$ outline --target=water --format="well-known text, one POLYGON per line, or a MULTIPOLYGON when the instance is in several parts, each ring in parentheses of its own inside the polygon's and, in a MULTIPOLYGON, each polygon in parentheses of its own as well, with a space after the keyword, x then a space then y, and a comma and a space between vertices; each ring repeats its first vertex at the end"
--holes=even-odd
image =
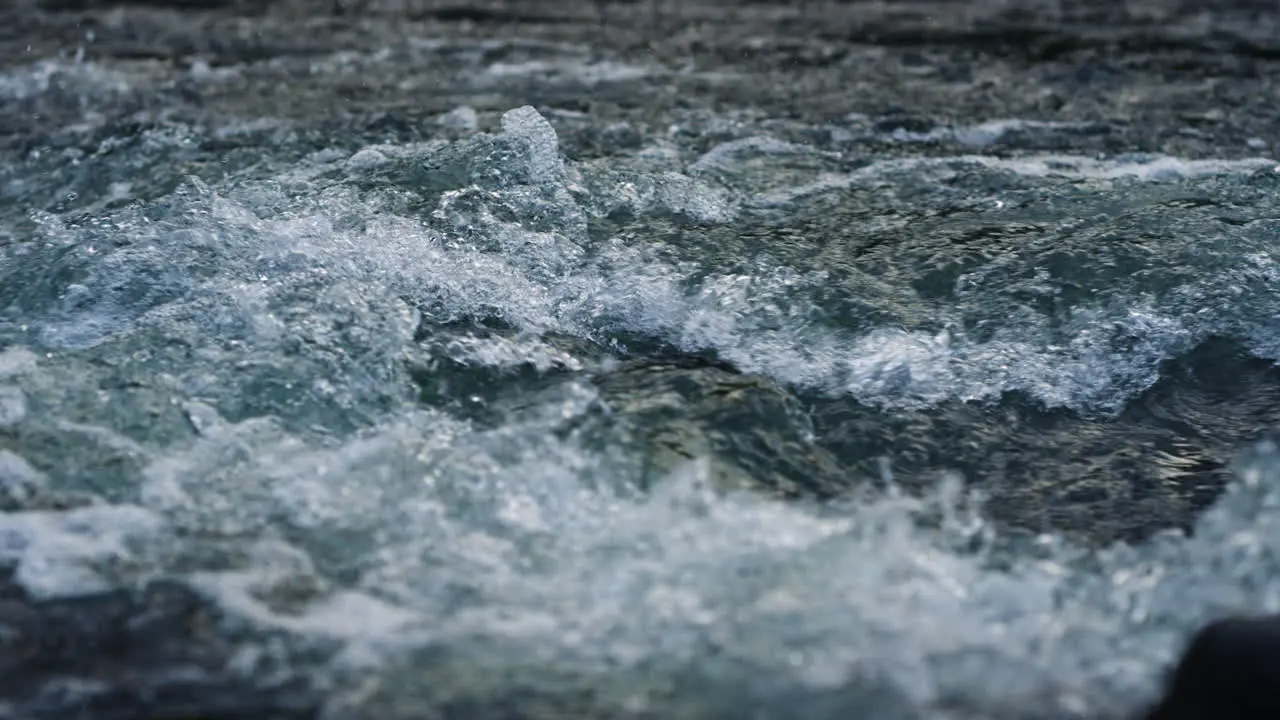
MULTIPOLYGON (((1278 419, 1276 242, 1280 168, 1274 160, 1085 155, 1042 150, 1078 126, 1002 120, 923 133, 877 127, 857 117, 822 128, 698 113, 663 131, 514 107, 490 117, 464 106, 442 118, 440 137, 420 142, 301 136, 270 120, 205 127, 173 122, 135 133, 86 116, 73 144, 12 150, 0 184, 0 566, 28 598, 46 603, 171 579, 216 605, 236 651, 224 671, 263 685, 300 671, 326 691, 326 717, 746 717, 1119 717, 1153 697, 1164 668, 1189 630, 1225 611, 1280 610, 1280 450, 1259 436, 1278 419), (964 154, 912 153, 914 145, 942 138, 964 145, 964 154), (901 147, 879 156, 864 150, 869 137, 901 147), (573 155, 599 136, 610 151, 573 155)), ((84 63, 43 63, 0 78, 0 97, 91 108, 129 91, 131 78, 84 63)), ((589 85, 646 81, 656 69, 562 61, 557 78, 589 85)), ((472 80, 481 86, 549 68, 510 62, 472 80)), ((200 82, 233 82, 236 70, 192 68, 200 82)), ((324 73, 374 59, 338 55, 324 73)))

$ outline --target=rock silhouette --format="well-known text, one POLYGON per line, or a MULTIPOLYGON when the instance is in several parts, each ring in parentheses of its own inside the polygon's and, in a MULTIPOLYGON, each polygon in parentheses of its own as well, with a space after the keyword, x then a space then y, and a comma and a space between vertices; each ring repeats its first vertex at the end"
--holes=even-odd
POLYGON ((1165 697, 1145 715, 1145 720, 1249 720, 1280 717, 1280 614, 1255 617, 1234 617, 1215 621, 1205 626, 1192 637, 1170 678, 1165 697))

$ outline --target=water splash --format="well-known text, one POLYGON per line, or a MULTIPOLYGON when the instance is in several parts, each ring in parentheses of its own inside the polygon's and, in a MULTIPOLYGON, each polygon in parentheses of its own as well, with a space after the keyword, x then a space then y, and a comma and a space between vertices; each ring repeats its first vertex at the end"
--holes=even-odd
MULTIPOLYGON (((1150 696, 1177 639, 1201 621, 1226 610, 1276 609, 1276 456, 1264 445, 1243 464, 1239 481, 1193 534, 1092 552, 1055 538, 1001 537, 953 483, 922 499, 893 493, 821 508, 718 487, 711 455, 699 452, 659 482, 586 371, 608 372, 608 356, 649 344, 716 353, 745 371, 890 408, 993 398, 1015 389, 1081 411, 1116 409, 1152 383, 1163 361, 1216 332, 1242 333, 1266 353, 1276 302, 1270 257, 1274 172, 1256 163, 1188 162, 1170 158, 971 157, 861 163, 794 144, 754 139, 687 153, 654 139, 631 157, 566 163, 551 123, 527 107, 505 114, 501 132, 438 142, 313 154, 287 168, 234 172, 221 181, 189 179, 175 192, 83 217, 40 217, 23 241, 0 250, 3 430, 23 439, 90 437, 111 461, 84 473, 36 470, 38 443, 3 456, 3 471, 45 494, 109 476, 119 505, 8 513, 0 530, 0 562, 41 598, 89 592, 163 573, 184 576, 233 612, 263 626, 344 641, 382 688, 366 707, 426 691, 429 704, 517 693, 520 677, 554 676, 565 699, 590 686, 613 717, 669 706, 687 714, 728 708, 746 693, 770 712, 804 706, 814 718, 865 710, 1016 716, 1031 706, 1057 717, 1099 717, 1150 696), (539 391, 509 400, 491 424, 424 402, 410 367, 449 362, 493 372, 453 390, 460 397, 516 366, 533 366, 539 391), (131 440, 106 427, 113 423, 171 433, 131 440), (45 412, 86 413, 103 412, 102 427, 45 412), (459 682, 421 691, 430 672, 459 682)), ((173 138, 122 152, 181 153, 173 138)))

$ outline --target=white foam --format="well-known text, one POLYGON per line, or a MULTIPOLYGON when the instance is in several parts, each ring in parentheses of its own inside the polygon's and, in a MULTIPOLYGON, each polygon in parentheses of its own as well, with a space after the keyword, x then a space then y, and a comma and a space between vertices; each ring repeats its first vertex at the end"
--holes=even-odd
MULTIPOLYGON (((265 349, 305 335, 308 346, 345 354, 344 340, 327 327, 360 306, 358 325, 384 329, 362 335, 371 355, 331 369, 347 378, 381 367, 369 386, 351 390, 340 402, 355 405, 374 388, 399 394, 395 357, 413 344, 414 305, 435 307, 454 317, 497 315, 523 332, 555 331, 604 340, 616 330, 654 335, 690 350, 713 349, 742 368, 797 385, 848 393, 875 404, 919 405, 955 398, 982 399, 1020 388, 1049 404, 1108 412, 1148 385, 1159 362, 1213 329, 1202 318, 1187 326, 1176 317, 1206 303, 1189 299, 1095 311, 1076 309, 1072 325, 1050 329, 1047 318, 1024 315, 983 343, 952 335, 944 346, 934 346, 937 333, 886 328, 852 330, 828 327, 810 299, 837 279, 761 260, 747 276, 671 259, 661 239, 639 235, 632 247, 619 238, 598 243, 587 236, 584 208, 602 216, 625 208, 635 217, 672 215, 713 226, 741 216, 740 195, 675 171, 622 173, 592 165, 574 169, 585 178, 575 197, 565 187, 568 176, 553 128, 534 110, 525 106, 504 115, 504 133, 528 143, 530 186, 516 184, 488 190, 470 186, 442 193, 428 223, 375 211, 354 193, 329 187, 287 196, 272 186, 243 185, 232 199, 207 188, 190 197, 209 206, 220 236, 213 246, 209 228, 159 231, 155 253, 142 243, 95 261, 101 275, 159 272, 171 259, 157 250, 219 254, 216 271, 198 292, 224 295, 252 332, 242 339, 265 349), (1143 340, 1125 353, 1112 348, 1112 330, 1118 323, 1143 340), (361 229, 340 230, 336 219, 350 213, 369 215, 361 229), (320 284, 302 306, 292 283, 320 284)), ((823 175, 814 184, 747 198, 747 205, 784 205, 810 194, 857 185, 887 188, 904 177, 943 179, 976 167, 1011 171, 1030 178, 1152 182, 1255 171, 1270 161, 1189 161, 1155 155, 1112 159, 1039 155, 1013 159, 976 156, 878 161, 845 176, 823 175)), ((44 327, 45 338, 79 345, 96 343, 135 326, 128 318, 96 310, 44 327)), ((753 139, 717 154, 724 161, 740 152, 784 161, 802 149, 753 139)), ((362 150, 344 168, 355 177, 409 151, 388 147, 362 150)), ((875 305, 911 292, 867 279, 855 285, 875 305)), ((970 297, 985 287, 974 273, 961 278, 970 297)), ((484 358, 509 365, 518 359, 493 347, 484 358)), ((546 363, 531 344, 520 348, 536 366, 546 363)), ((304 190, 321 175, 291 177, 304 190)), ((335 389, 347 382, 336 375, 323 381, 335 389)), ((425 145, 412 152, 439 152, 443 145, 425 145)), ((156 313, 153 322, 167 321, 171 313, 156 313)))
POLYGON ((1213 175, 1238 174, 1270 169, 1280 173, 1280 169, 1275 160, 1267 158, 1247 158, 1235 160, 1202 159, 1192 160, 1160 155, 1135 155, 1107 160, 1075 156, 1052 154, 1009 159, 981 157, 963 159, 993 168, 1010 170, 1027 177, 1057 176, 1067 178, 1096 179, 1132 179, 1151 182, 1198 178, 1213 175))
POLYGON ((524 62, 512 63, 499 62, 490 64, 485 70, 485 75, 495 79, 536 77, 541 81, 575 81, 591 86, 604 83, 625 82, 648 77, 657 73, 653 68, 610 61, 586 62, 572 60, 554 61, 533 60, 524 62))
POLYGON ((30 511, 0 514, 0 563, 15 566, 14 580, 33 598, 42 600, 96 593, 116 587, 130 576, 130 566, 140 569, 146 566, 140 561, 160 556, 160 548, 147 546, 163 542, 163 520, 143 508, 123 505, 87 507, 64 512, 30 511))
POLYGON ((897 497, 839 516, 822 515, 748 494, 719 496, 709 490, 708 465, 696 461, 657 486, 645 500, 629 500, 606 490, 586 491, 583 479, 626 469, 557 441, 532 424, 462 437, 450 460, 429 474, 423 497, 403 506, 396 528, 374 556, 363 583, 421 614, 420 642, 462 647, 487 638, 513 650, 485 661, 488 672, 519 672, 529 653, 558 668, 677 668, 686 662, 746 662, 780 678, 818 690, 875 668, 886 673, 922 707, 959 690, 1006 701, 1002 672, 1014 672, 1029 696, 1041 682, 1072 690, 1116 684, 1139 696, 1154 686, 1154 660, 1168 645, 1117 651, 1110 639, 1135 630, 1129 616, 1113 613, 1107 597, 1088 596, 1064 607, 1059 597, 1080 578, 1055 561, 1023 563, 1009 573, 988 570, 981 556, 956 555, 947 534, 981 536, 984 527, 976 518, 952 510, 946 534, 919 531, 910 519, 923 502, 897 497), (979 677, 959 677, 950 669, 955 656, 968 657, 979 677), (717 658, 700 658, 708 637, 717 645, 717 658), (450 599, 459 593, 469 599, 459 606, 450 599))
MULTIPOLYGON (((851 186, 889 187, 905 178, 940 181, 976 167, 1011 172, 1032 179, 1159 182, 1270 168, 1271 160, 1189 161, 1160 155, 1103 159, 1075 156, 911 158, 879 161, 842 176, 825 171, 811 184, 744 196, 674 170, 622 173, 598 164, 565 168, 554 129, 532 108, 524 106, 504 115, 504 135, 521 139, 531 151, 527 176, 533 184, 444 191, 429 223, 379 212, 350 190, 319 184, 328 164, 311 165, 288 179, 302 191, 286 195, 272 186, 242 185, 231 198, 206 188, 190 196, 192 202, 209 203, 220 236, 216 247, 203 226, 159 235, 171 250, 219 254, 216 272, 198 291, 229 297, 252 334, 244 338, 266 349, 305 335, 309 346, 342 353, 345 341, 326 327, 359 305, 359 325, 386 329, 363 335, 373 356, 332 367, 325 394, 350 407, 375 389, 399 394, 395 356, 411 346, 416 317, 403 299, 459 317, 494 314, 524 332, 555 331, 604 340, 617 330, 654 335, 690 350, 713 349, 742 368, 797 385, 850 394, 873 404, 920 405, 954 398, 981 399, 1019 388, 1049 404, 1108 413, 1151 382, 1159 362, 1213 329, 1202 320, 1189 327, 1176 319, 1194 299, 1094 312, 1076 311, 1074 325, 1050 330, 1046 318, 1023 316, 981 344, 952 334, 944 345, 935 345, 937 333, 883 328, 852 331, 828 327, 808 298, 830 286, 832 278, 761 260, 733 292, 735 274, 666 256, 663 239, 640 235, 634 247, 614 238, 600 245, 587 237, 584 211, 601 216, 625 208, 635 217, 672 215, 710 225, 733 221, 747 207, 782 206, 811 194, 851 186), (1130 327, 1143 341, 1123 354, 1111 348, 1111 326, 1130 327), (340 230, 336 219, 352 213, 367 215, 363 229, 340 230), (321 284, 302 306, 290 287, 296 282, 321 284), (378 367, 367 385, 345 391, 346 379, 378 367), (565 186, 572 175, 583 176, 575 196, 565 186), (301 312, 310 317, 286 323, 282 318, 301 312)), ((134 326, 127 318, 98 311, 44 326, 44 338, 75 344, 95 343, 134 326)), ((712 150, 699 163, 732 169, 738 157, 784 164, 806 149, 756 136, 712 150)), ((96 260, 97 271, 131 275, 171 260, 138 242, 129 250, 96 260)), ((345 163, 351 177, 409 155, 440 152, 444 143, 408 149, 391 146, 365 149, 345 163)), ((516 364, 520 352, 539 367, 552 360, 529 345, 476 351, 470 361, 516 364)), ((880 305, 898 289, 866 279, 867 301, 880 305)), ((169 311, 154 314, 154 322, 168 321, 169 311)))
POLYGON ((1160 155, 1137 155, 1110 159, 1058 154, 1030 154, 1013 158, 1000 158, 978 155, 882 160, 873 162, 847 174, 825 172, 812 182, 764 192, 751 198, 749 203, 763 207, 776 207, 817 194, 848 188, 880 184, 892 181, 895 176, 923 171, 938 173, 937 180, 952 178, 967 166, 1009 171, 1028 178, 1058 178, 1068 180, 1128 180, 1147 182, 1195 179, 1215 175, 1245 174, 1261 170, 1271 170, 1280 174, 1280 167, 1275 160, 1266 158, 1248 158, 1236 160, 1199 159, 1193 160, 1160 155))
POLYGON ((363 171, 387 164, 390 160, 385 154, 374 148, 364 148, 357 152, 347 159, 346 164, 347 168, 353 171, 363 171))
POLYGON ((652 215, 672 215, 690 218, 696 222, 711 225, 730 222, 739 215, 739 200, 729 192, 703 180, 673 171, 652 175, 607 175, 604 181, 590 182, 591 212, 600 215, 608 215, 625 209, 635 216, 652 215))
POLYGON ((25 347, 16 346, 0 351, 0 379, 21 375, 32 371, 37 367, 38 359, 35 353, 25 347))
MULTIPOLYGON (((1255 532, 1257 509, 1244 515, 1225 507, 1202 522, 1205 539, 1165 541, 1137 550, 1121 546, 1096 556, 1101 572, 1077 569, 1072 558, 1082 553, 1060 544, 1048 560, 1019 559, 1010 570, 992 570, 982 555, 956 554, 960 537, 982 537, 981 519, 952 509, 944 533, 921 531, 910 516, 935 500, 886 499, 833 518, 749 495, 714 496, 698 462, 661 483, 647 500, 631 503, 606 494, 584 494, 574 480, 534 454, 513 465, 492 467, 486 497, 505 500, 487 512, 484 504, 438 505, 417 525, 421 538, 387 547, 367 581, 409 604, 424 603, 430 642, 465 646, 479 638, 498 639, 560 667, 678 667, 695 659, 707 668, 731 658, 816 690, 870 671, 885 673, 923 709, 945 697, 965 696, 986 707, 1056 704, 1063 715, 1096 716, 1119 700, 1134 704, 1154 692, 1162 663, 1168 661, 1184 633, 1220 611, 1278 608, 1280 584, 1262 579, 1273 563, 1258 556, 1280 546, 1271 530, 1273 509, 1255 532), (536 508, 537 522, 489 524, 513 501, 536 508), (443 588, 465 591, 470 601, 452 612, 441 610, 443 588), (1267 589, 1260 594, 1244 593, 1240 573, 1251 563, 1261 563, 1249 576, 1267 589), (708 638, 716 644, 716 658, 699 656, 708 638)), ((476 490, 475 475, 433 477, 432 492, 476 490)), ((519 651, 486 663, 490 672, 520 672, 526 654, 519 651)), ((1246 478, 1243 492, 1277 495, 1273 458, 1264 483, 1246 478)), ((945 509, 955 496, 949 490, 936 499, 945 509)))
MULTIPOLYGON (((990 397, 1021 387, 1051 405, 1119 404, 1150 383, 1158 361, 1228 323, 1270 334, 1274 309, 1242 292, 1229 307, 1187 301, 1234 278, 1234 264, 1164 306, 1129 297, 1101 310, 1079 311, 1059 333, 1014 313, 984 342, 949 331, 830 327, 808 296, 833 281, 827 268, 802 271, 766 260, 715 268, 690 260, 702 233, 653 238, 642 223, 618 238, 589 238, 585 212, 674 215, 712 225, 740 218, 746 205, 784 205, 811 194, 861 185, 891 190, 905 175, 925 184, 980 167, 1056 181, 1163 182, 1266 170, 1274 161, 1047 155, 888 159, 845 174, 790 165, 830 157, 758 135, 717 146, 686 168, 673 145, 640 156, 638 172, 585 176, 572 195, 553 126, 529 106, 503 115, 503 133, 528 145, 528 184, 469 185, 437 192, 428 211, 398 215, 410 188, 375 186, 385 169, 444 150, 443 143, 323 153, 267 182, 195 183, 152 207, 125 209, 89 230, 40 219, 49 242, 102 249, 87 266, 86 298, 116 297, 107 316, 70 302, 45 338, 92 338, 134 370, 166 375, 163 385, 201 398, 182 405, 197 435, 179 446, 152 449, 102 427, 49 418, 60 437, 146 463, 133 505, 0 514, 0 560, 36 598, 62 597, 126 585, 170 564, 176 528, 189 540, 240 538, 246 567, 191 575, 194 582, 231 612, 284 630, 359 643, 371 638, 459 647, 494 638, 521 652, 492 654, 488 669, 520 671, 522 664, 678 673, 690 663, 732 675, 741 662, 780 682, 829 689, 869 669, 886 673, 920 708, 962 692, 989 708, 1041 694, 1084 715, 1147 696, 1180 637, 1205 619, 1228 609, 1280 610, 1280 464, 1271 447, 1198 525, 1196 535, 1091 553, 1048 537, 1009 561, 951 484, 921 500, 892 495, 856 507, 816 509, 751 493, 714 493, 711 457, 696 457, 641 494, 650 458, 629 452, 623 427, 590 421, 608 410, 588 381, 571 379, 512 409, 502 426, 488 430, 418 406, 401 371, 405 354, 430 351, 489 367, 584 368, 584 362, 538 337, 549 330, 607 342, 616 334, 653 335, 688 350, 713 349, 745 370, 894 407, 990 397), (136 352, 125 336, 141 326, 188 350, 176 361, 136 352), (517 332, 482 338, 443 328, 444 321, 497 318, 517 332), (296 427, 300 409, 319 396, 337 407, 324 419, 353 431, 296 427), (160 284, 174 283, 163 303, 135 307, 116 288, 160 284), (420 310, 441 321, 425 351, 418 341, 420 310), (732 192, 696 175, 741 172, 732 192), (326 564, 359 579, 343 588, 317 568, 326 564), (1137 339, 1116 351, 1106 334, 1118 325, 1137 339), (774 168, 811 177, 778 190, 774 168), (289 610, 275 606, 296 584, 306 597, 289 610), (942 529, 922 529, 914 520, 921 514, 942 514, 942 529), (240 402, 254 409, 233 422, 219 412, 240 402), (299 537, 292 546, 271 539, 283 526, 299 537), (263 409, 252 404, 273 392, 283 398, 263 409)), ((22 421, 29 411, 21 384, 38 363, 29 349, 0 352, 0 414, 22 421)), ((0 488, 28 500, 48 480, 17 454, 0 450, 0 488)), ((1248 248, 1258 287, 1276 279, 1267 253, 1248 248)), ((977 127, 967 141, 987 144, 1014 125, 977 127)), ((181 146, 183 134, 146 137, 150 150, 181 146)), ((473 139, 449 150, 487 152, 501 143, 473 139)))
POLYGON ((53 91, 68 91, 96 95, 126 93, 131 87, 128 76, 118 71, 102 67, 90 62, 69 62, 58 60, 42 60, 31 65, 0 74, 0 98, 13 101, 35 98, 53 91))
POLYGON ((554 368, 575 371, 584 369, 585 365, 582 360, 535 337, 520 338, 463 336, 450 339, 443 351, 453 359, 484 367, 509 369, 529 364, 542 373, 554 368))
MULTIPOLYGON (((1086 717, 1115 696, 1133 704, 1153 690, 1161 666, 1187 629, 1222 610, 1280 609, 1280 528, 1274 463, 1253 472, 1201 522, 1195 540, 1168 539, 1092 557, 1097 573, 1072 566, 1080 551, 1059 543, 1046 560, 1021 559, 1007 572, 954 548, 982 535, 981 521, 958 513, 941 533, 919 530, 910 520, 922 502, 892 498, 832 515, 745 494, 720 497, 710 492, 705 459, 692 461, 642 500, 612 490, 636 478, 636 460, 582 447, 570 428, 599 398, 574 385, 502 429, 484 432, 435 414, 404 415, 340 441, 308 442, 270 418, 227 423, 209 401, 185 408, 201 435, 188 447, 167 449, 148 466, 140 493, 147 510, 107 509, 92 530, 68 530, 56 514, 0 515, 0 560, 27 564, 19 580, 50 596, 111 584, 94 551, 112 555, 129 527, 148 536, 158 515, 177 526, 258 534, 283 521, 308 533, 317 548, 342 536, 344 568, 362 572, 359 588, 326 589, 294 614, 271 608, 259 595, 293 579, 317 580, 306 547, 258 551, 245 571, 197 575, 197 582, 226 607, 269 626, 340 639, 402 636, 463 645, 478 637, 503 637, 546 665, 675 668, 689 658, 714 669, 721 659, 752 661, 771 676, 826 689, 869 667, 882 669, 922 707, 951 692, 967 692, 993 708, 1050 687, 1065 709, 1075 693, 1086 717)), ((699 267, 640 231, 593 247, 570 204, 484 196, 459 187, 458 215, 472 231, 399 212, 403 188, 361 194, 323 179, 327 161, 273 178, 285 187, 222 198, 208 215, 200 197, 169 197, 179 209, 156 225, 197 231, 123 260, 100 284, 147 280, 146 269, 194 264, 203 273, 171 307, 143 319, 193 348, 193 367, 170 368, 179 387, 233 393, 260 367, 305 357, 315 365, 282 366, 297 400, 311 381, 356 398, 395 387, 394 366, 414 344, 413 303, 449 318, 495 315, 521 332, 513 338, 448 337, 450 357, 491 367, 581 368, 579 360, 536 339, 543 330, 606 339, 616 331, 656 335, 687 349, 713 349, 746 370, 891 406, 986 398, 1020 387, 1054 406, 1116 405, 1149 383, 1158 361, 1224 323, 1255 323, 1260 344, 1273 333, 1266 307, 1236 313, 1205 304, 1144 305, 1137 297, 1055 335, 1018 315, 985 343, 956 334, 886 327, 850 332, 825 325, 801 297, 831 279, 764 262, 751 269, 699 267), (1110 348, 1104 330, 1119 322, 1144 341, 1121 353, 1110 348), (552 219, 534 232, 519 226, 530 219, 552 219), (203 244, 179 262, 169 253, 203 244)), ((758 134, 716 146, 686 167, 675 145, 651 144, 636 177, 576 198, 587 210, 626 208, 636 216, 670 214, 712 225, 844 188, 894 189, 902 181, 941 182, 978 167, 1024 178, 1098 183, 1171 182, 1275 168, 1273 159, 1193 160, 1156 155, 1107 158, 1046 154, 881 160, 847 174, 820 163, 832 157, 758 134), (732 193, 698 175, 729 178, 732 193)), ((571 59, 489 64, 484 78, 598 83, 634 80, 663 70, 571 59)), ((503 131, 528 141, 533 182, 555 190, 566 174, 555 131, 530 107, 503 116, 503 131)), ((901 139, 951 139, 980 150, 1016 132, 1074 132, 1075 124, 1000 120, 901 139)), ((431 149, 369 147, 344 161, 347 178, 363 183, 395 162, 431 149)), ((0 97, 31 98, 57 87, 54 71, 0 76, 0 97)), ((444 47, 475 54, 527 45, 422 40, 412 47, 432 54, 444 47)), ((349 73, 388 57, 350 53, 323 59, 317 70, 349 73)), ((0 354, 0 378, 31 370, 36 356, 13 348, 0 354)), ((115 230, 136 245, 155 234, 150 217, 115 230)), ((491 669, 519 668, 523 656, 494 653, 491 669)), ((235 134, 284 128, 263 120, 222 131, 235 134)), ((731 117, 716 117, 717 131, 742 132, 731 117)), ((457 126, 474 129, 474 114, 461 111, 457 126)), ((142 451, 98 432, 122 452, 142 451)))
POLYGON ((330 532, 362 530, 360 543, 344 542, 343 566, 363 573, 357 588, 334 587, 317 573, 307 550, 272 540, 252 544, 243 569, 197 573, 189 579, 226 611, 272 628, 382 649, 425 644, 459 647, 495 639, 514 652, 488 656, 488 673, 520 672, 528 659, 569 671, 603 666, 673 673, 690 661, 733 674, 739 662, 768 673, 778 683, 824 690, 869 672, 885 674, 921 708, 960 691, 988 706, 1022 702, 1048 688, 1066 705, 1083 702, 1086 716, 1120 697, 1141 698, 1152 692, 1160 669, 1183 631, 1227 606, 1254 607, 1280 599, 1274 588, 1261 600, 1241 592, 1237 573, 1272 545, 1276 466, 1248 475, 1243 486, 1202 524, 1205 538, 1101 555, 1101 573, 1072 568, 1073 549, 1061 545, 1045 560, 1023 558, 1009 570, 991 570, 984 556, 954 550, 990 536, 980 517, 959 508, 954 485, 922 500, 894 496, 833 515, 749 494, 718 495, 702 459, 680 468, 643 498, 622 492, 638 461, 587 450, 562 431, 597 401, 590 392, 551 400, 520 421, 483 433, 430 417, 389 425, 333 448, 310 447, 263 432, 262 424, 213 421, 186 459, 163 474, 200 497, 196 503, 0 515, 0 561, 19 563, 18 581, 42 598, 109 588, 120 579, 101 566, 140 557, 128 548, 164 544, 165 524, 187 525, 189 513, 238 507, 263 519, 289 517, 314 530, 318 548, 330 532), (931 507, 941 508, 947 524, 938 533, 917 528, 912 515, 931 507), (715 656, 704 656, 707 641, 718 647, 715 656), (294 598, 281 608, 272 597, 294 598))
POLYGON ((20 506, 45 490, 49 481, 44 474, 37 470, 23 457, 9 450, 0 449, 0 505, 20 506))
POLYGON ((469 131, 473 131, 477 130, 479 125, 477 113, 471 106, 460 106, 437 117, 437 122, 444 126, 461 130, 469 131))
POLYGON ((27 402, 25 393, 18 387, 0 385, 0 429, 6 429, 16 425, 27 417, 27 402))
POLYGON ((245 570, 194 574, 188 578, 192 585, 216 600, 221 608, 265 627, 284 630, 310 637, 325 637, 363 644, 382 644, 395 639, 416 616, 411 612, 391 605, 362 592, 330 589, 317 575, 306 552, 277 540, 258 541, 249 549, 250 565, 245 570), (295 597, 290 608, 273 608, 267 598, 273 594, 298 595, 300 590, 310 595, 300 602, 295 597))
POLYGON ((1089 123, 1027 120, 1017 119, 996 119, 972 125, 951 127, 947 126, 935 127, 926 132, 910 131, 900 127, 894 129, 890 134, 893 139, 904 142, 927 142, 953 139, 962 144, 977 147, 985 147, 1000 141, 1007 135, 1014 132, 1023 131, 1050 133, 1080 131, 1087 130, 1096 126, 1089 123))

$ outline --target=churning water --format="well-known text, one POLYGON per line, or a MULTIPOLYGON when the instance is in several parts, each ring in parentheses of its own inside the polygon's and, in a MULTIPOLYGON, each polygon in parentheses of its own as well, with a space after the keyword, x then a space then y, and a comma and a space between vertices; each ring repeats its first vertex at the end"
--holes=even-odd
MULTIPOLYGON (((1190 393, 1222 366, 1212 359, 1179 376, 1169 365, 1219 347, 1258 382, 1229 400, 1250 423, 1251 399, 1270 392, 1277 342, 1280 169, 1274 160, 1186 160, 1164 156, 1084 156, 1037 150, 1080 128, 1008 121, 939 130, 971 154, 912 154, 910 132, 883 138, 907 148, 875 157, 848 150, 876 128, 858 117, 823 128, 702 113, 662 132, 568 116, 550 119, 612 148, 576 159, 549 120, 531 107, 512 108, 483 130, 468 107, 442 118, 441 141, 350 146, 349 139, 302 138, 270 123, 207 128, 171 125, 133 133, 88 126, 73 145, 28 149, 0 178, 0 562, 35 600, 87 594, 170 576, 196 588, 248 629, 232 670, 263 681, 283 666, 301 668, 330 687, 329 717, 985 717, 1115 717, 1148 701, 1186 632, 1221 612, 1280 608, 1280 450, 1263 440, 1237 462, 1234 480, 1187 534, 1140 517, 1111 519, 1133 543, 1095 542, 1059 514, 993 516, 969 487, 995 466, 922 453, 911 492, 894 482, 898 446, 944 447, 959 430, 841 445, 821 419, 841 408, 862 413, 861 428, 956 407, 1032 418, 1003 431, 1032 438, 1065 417, 1101 437, 1163 382, 1190 393)), ((129 78, 83 65, 45 65, 0 78, 0 95, 14 102, 59 92, 66 102, 121 93, 129 78)), ((1001 481, 1016 491, 1062 471, 1070 456, 1027 453, 1000 466, 1001 481)), ((1201 457, 1179 457, 1173 441, 1153 471, 1112 463, 1155 485, 1112 495, 1158 495, 1201 457)), ((644 76, 644 68, 566 66, 557 72, 621 79, 644 76)), ((965 445, 978 460, 1009 448, 979 433, 965 445)), ((1175 405, 1193 436, 1200 407, 1175 405)))

